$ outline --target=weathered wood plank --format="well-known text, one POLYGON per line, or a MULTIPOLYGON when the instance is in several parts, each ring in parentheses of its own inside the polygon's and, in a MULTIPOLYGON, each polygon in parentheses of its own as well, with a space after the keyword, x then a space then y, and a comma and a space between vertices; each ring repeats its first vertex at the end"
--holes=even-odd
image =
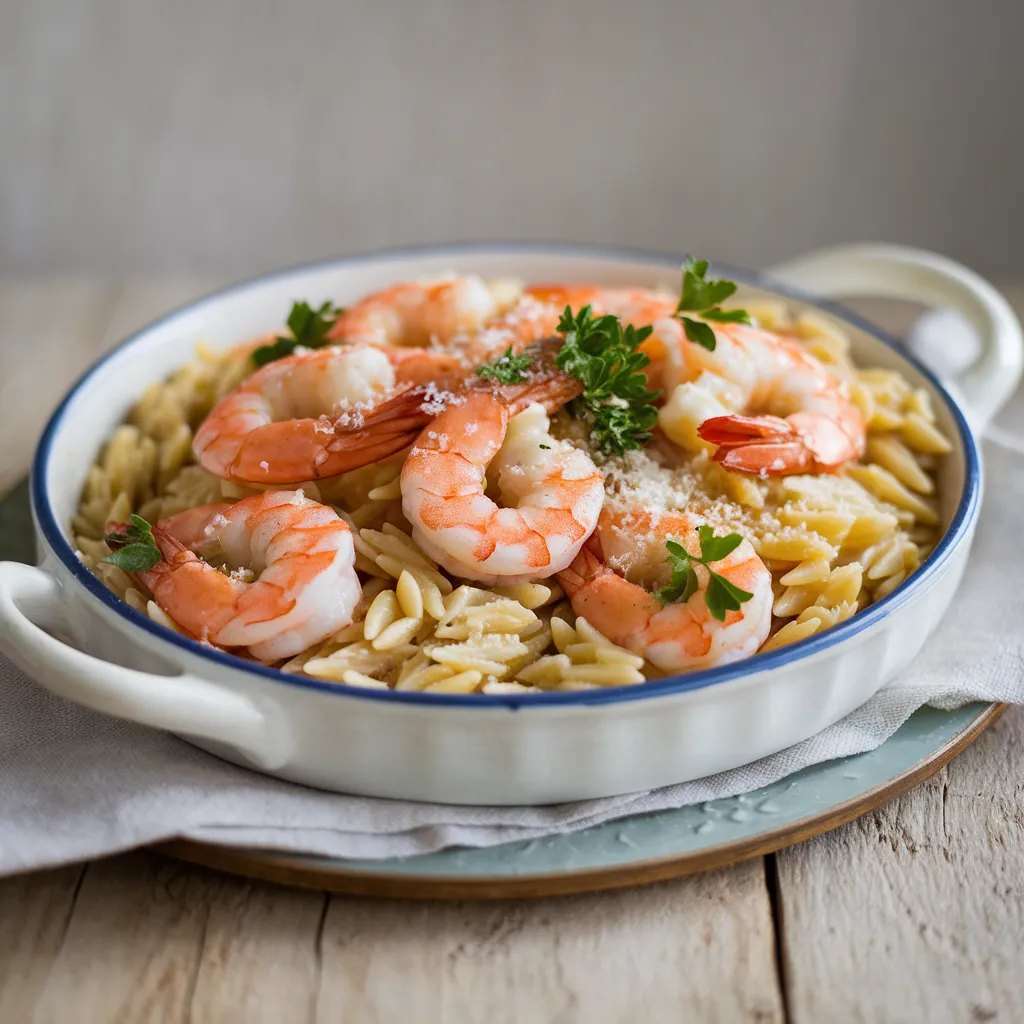
POLYGON ((0 454, 0 495, 6 492, 27 470, 37 436, 55 404, 71 381, 93 360, 113 314, 120 289, 114 284, 88 280, 28 281, 0 283, 0 410, 5 439, 0 454))
POLYGON ((0 1021, 27 1021, 45 985, 49 971, 60 950, 70 920, 85 866, 77 865, 25 876, 0 880, 0 1021))
POLYGON ((74 869, 6 881, 0 889, 0 920, 20 922, 18 928, 0 929, 0 1020, 61 1024, 72 1018, 77 1022, 165 1022, 275 1024, 311 1019, 319 979, 318 936, 327 897, 314 892, 294 891, 233 878, 140 852, 74 869), (84 869, 85 875, 74 902, 75 882, 84 869))
POLYGON ((224 878, 224 884, 211 903, 202 954, 188 1016, 190 1024, 280 1024, 312 1020, 320 974, 320 930, 329 897, 324 894, 224 878))
POLYGON ((0 408, 5 441, 0 452, 0 494, 5 493, 27 471, 38 434, 62 394, 98 355, 153 318, 215 287, 218 281, 208 276, 151 282, 140 281, 121 284, 110 281, 75 279, 33 279, 0 282, 0 408))
POLYGON ((961 756, 920 788, 843 828, 777 854, 785 982, 791 1019, 798 1024, 832 1021, 1024 1021, 1024 797, 1024 713, 1013 708, 961 756))
POLYGON ((324 915, 326 896, 233 879, 141 852, 89 865, 69 922, 54 911, 46 928, 60 934, 37 942, 36 978, 8 981, 5 1005, 37 1024, 64 1022, 71 1009, 80 1022, 287 1022, 296 1021, 425 1022, 556 1020, 568 1022, 627 1020, 639 1013, 652 1022, 679 1020, 777 1022, 783 1019, 775 970, 770 910, 760 862, 644 890, 516 904, 426 904, 331 898, 324 915))
POLYGON ((409 904, 333 898, 323 927, 322 976, 316 1020, 328 1024, 341 1018, 372 1024, 400 1020, 408 1024, 545 1020, 571 1022, 624 1021, 781 1021, 782 1013, 774 966, 772 925, 761 860, 730 869, 641 890, 514 904, 409 904))
POLYGON ((188 1009, 197 978, 211 905, 225 882, 220 876, 175 864, 147 854, 134 854, 91 864, 87 869, 62 946, 52 965, 32 1018, 38 1024, 64 1024, 72 1012, 75 1020, 85 1022, 185 1022, 188 1018, 188 1009))

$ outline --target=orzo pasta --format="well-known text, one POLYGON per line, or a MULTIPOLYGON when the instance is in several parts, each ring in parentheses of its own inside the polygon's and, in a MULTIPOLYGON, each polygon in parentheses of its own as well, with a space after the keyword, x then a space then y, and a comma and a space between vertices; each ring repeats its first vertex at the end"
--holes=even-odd
MULTIPOLYGON (((752 327, 710 302, 685 304, 707 283, 698 265, 682 299, 640 289, 530 288, 458 277, 401 293, 402 333, 378 337, 390 291, 340 313, 329 304, 289 321, 293 335, 221 351, 200 347, 194 360, 146 390, 91 467, 73 525, 81 560, 134 609, 169 627, 294 673, 349 686, 456 694, 571 690, 634 684, 793 643, 842 622, 890 592, 921 566, 937 539, 936 470, 948 447, 926 394, 894 371, 854 366, 840 323, 775 301, 747 307, 752 327), (178 623, 170 591, 175 561, 164 546, 142 570, 115 552, 160 541, 189 510, 212 506, 203 538, 234 522, 236 504, 258 494, 271 512, 290 502, 337 538, 339 580, 347 572, 356 590, 315 642, 284 657, 265 653, 292 649, 235 631, 236 606, 224 607, 209 631, 178 623), (357 392, 339 397, 335 353, 377 346, 357 392), (281 430, 301 421, 309 454, 304 477, 274 463, 281 430), (266 483, 224 468, 241 466, 244 458, 266 468, 266 483), (767 357, 798 367, 782 385, 767 357)), ((252 564, 239 564, 227 538, 213 557, 200 541, 176 540, 197 577, 210 570, 229 582, 227 601, 246 602, 305 517, 295 518, 266 544, 250 524, 252 564)), ((320 615, 333 598, 318 590, 320 615)))

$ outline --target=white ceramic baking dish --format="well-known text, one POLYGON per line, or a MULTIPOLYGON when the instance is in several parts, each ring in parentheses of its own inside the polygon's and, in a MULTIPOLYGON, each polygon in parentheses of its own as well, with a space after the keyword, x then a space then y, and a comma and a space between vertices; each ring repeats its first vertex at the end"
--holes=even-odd
POLYGON ((978 276, 938 255, 875 245, 825 251, 776 269, 769 278, 728 270, 744 286, 738 298, 782 294, 799 305, 816 305, 847 324, 859 363, 896 368, 932 394, 940 426, 955 445, 940 473, 944 537, 919 571, 884 599, 823 635, 729 666, 638 686, 555 694, 459 696, 365 690, 282 674, 197 645, 140 615, 120 601, 78 562, 70 542, 70 522, 89 466, 106 438, 146 387, 191 358, 197 339, 222 347, 276 329, 293 298, 346 302, 394 281, 452 270, 501 277, 677 287, 679 258, 629 250, 543 245, 466 245, 377 254, 292 269, 231 288, 177 311, 135 334, 88 371, 54 413, 38 447, 32 474, 32 497, 41 565, 0 564, 0 647, 47 689, 92 708, 170 731, 230 761, 316 787, 396 798, 478 804, 552 803, 648 789, 733 768, 801 741, 834 722, 870 697, 916 656, 953 598, 966 562, 982 496, 979 454, 975 434, 1016 387, 1022 364, 1021 329, 1005 301, 978 276), (866 294, 900 297, 963 312, 982 338, 982 356, 957 384, 958 398, 882 333, 841 309, 803 294, 826 296, 866 294))

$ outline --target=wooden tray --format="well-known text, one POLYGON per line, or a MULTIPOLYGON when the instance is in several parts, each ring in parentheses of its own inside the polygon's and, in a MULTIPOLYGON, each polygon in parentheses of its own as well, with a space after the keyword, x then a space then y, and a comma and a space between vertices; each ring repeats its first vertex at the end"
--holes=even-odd
POLYGON ((155 847, 171 856, 232 873, 289 885, 343 893, 417 899, 517 899, 629 887, 692 874, 759 856, 823 833, 881 806, 937 772, 998 718, 1007 705, 974 704, 951 713, 923 707, 893 737, 875 751, 811 767, 764 789, 691 807, 622 819, 574 833, 480 849, 457 848, 421 856, 373 861, 350 860, 202 844, 182 839, 155 847))

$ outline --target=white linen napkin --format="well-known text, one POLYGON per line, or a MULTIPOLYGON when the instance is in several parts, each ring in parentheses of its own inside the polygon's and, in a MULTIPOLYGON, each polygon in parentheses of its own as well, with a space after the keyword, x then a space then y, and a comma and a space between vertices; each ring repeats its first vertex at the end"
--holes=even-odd
POLYGON ((733 771, 651 792, 549 807, 487 808, 415 803, 331 794, 272 779, 221 761, 168 734, 95 713, 50 695, 0 656, 0 875, 98 856, 174 837, 234 845, 343 857, 380 858, 420 854, 451 846, 486 846, 573 831, 613 819, 737 795, 769 784, 810 765, 875 749, 924 703, 948 710, 979 700, 1024 703, 1024 589, 1018 583, 1024 559, 1017 541, 1024 504, 1024 447, 1006 427, 1024 429, 1024 390, 1018 394, 985 445, 986 491, 970 564, 959 596, 917 660, 899 679, 845 719, 801 744, 733 771))

